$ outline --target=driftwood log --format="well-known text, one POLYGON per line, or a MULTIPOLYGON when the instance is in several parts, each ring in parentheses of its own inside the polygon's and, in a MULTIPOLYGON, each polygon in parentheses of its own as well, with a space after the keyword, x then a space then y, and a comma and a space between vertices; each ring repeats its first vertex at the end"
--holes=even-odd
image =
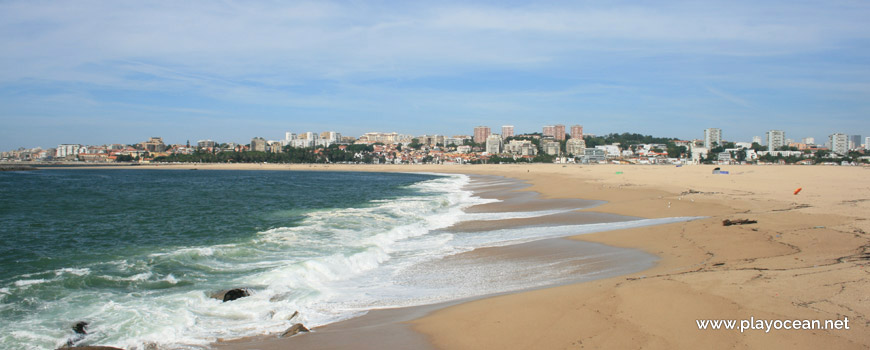
POLYGON ((737 219, 733 220, 727 219, 722 222, 723 226, 742 225, 749 224, 753 224, 757 223, 757 220, 743 219, 737 219))

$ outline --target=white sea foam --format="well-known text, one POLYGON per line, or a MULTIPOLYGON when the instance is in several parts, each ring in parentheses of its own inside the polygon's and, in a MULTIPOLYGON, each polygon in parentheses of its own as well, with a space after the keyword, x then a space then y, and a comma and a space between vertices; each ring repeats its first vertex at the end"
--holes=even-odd
POLYGON ((516 212, 477 213, 466 213, 462 215, 462 221, 494 221, 512 219, 532 218, 565 213, 579 209, 577 208, 566 208, 562 209, 544 210, 538 211, 516 212))
POLYGON ((25 288, 32 285, 41 284, 49 281, 45 279, 26 279, 24 280, 18 280, 14 282, 14 286, 21 287, 25 288))
POLYGON ((78 276, 83 276, 87 275, 91 273, 91 270, 88 268, 63 268, 55 271, 56 276, 60 276, 64 274, 70 274, 78 276))

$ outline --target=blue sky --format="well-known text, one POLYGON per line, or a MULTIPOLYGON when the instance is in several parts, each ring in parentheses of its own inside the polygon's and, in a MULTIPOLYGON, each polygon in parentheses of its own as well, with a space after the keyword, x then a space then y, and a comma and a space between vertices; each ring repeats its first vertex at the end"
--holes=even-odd
POLYGON ((833 132, 870 135, 870 1, 826 1, 624 2, 616 1, 526 2, 256 1, 82 1, 2 1, 0 10, 0 150, 71 143, 136 143, 156 135, 173 144, 206 139, 247 143, 253 136, 282 139, 284 131, 337 131, 354 137, 371 130, 412 134, 470 134, 476 125, 515 125, 518 132, 540 131, 543 124, 582 124, 587 133, 633 132, 689 139, 703 137, 703 128, 720 127, 726 140, 745 141, 770 129, 784 129, 788 138, 814 137, 821 143, 833 132))

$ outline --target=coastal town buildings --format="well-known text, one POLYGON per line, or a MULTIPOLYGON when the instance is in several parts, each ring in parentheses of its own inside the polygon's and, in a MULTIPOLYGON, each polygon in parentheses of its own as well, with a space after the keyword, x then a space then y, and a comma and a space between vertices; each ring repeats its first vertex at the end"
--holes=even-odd
POLYGON ((267 151, 266 150, 266 141, 264 138, 260 137, 256 137, 251 140, 250 146, 252 151, 263 152, 267 151))
POLYGON ((501 136, 497 134, 492 134, 487 137, 486 142, 486 153, 491 154, 497 154, 501 153, 502 149, 503 141, 501 136))
POLYGON ((849 135, 849 148, 850 150, 854 149, 858 149, 861 148, 861 143, 862 139, 861 135, 849 135))
POLYGON ((537 148, 532 141, 528 140, 511 140, 505 147, 505 152, 517 155, 526 156, 533 156, 537 154, 537 148))
POLYGON ((197 142, 197 147, 203 149, 210 149, 215 147, 216 145, 215 141, 209 140, 200 140, 198 141, 197 142))
POLYGON ((547 137, 554 138, 555 136, 555 126, 551 125, 546 125, 542 127, 542 135, 543 137, 547 137))
POLYGON ((566 153, 569 155, 578 156, 584 154, 584 150, 586 149, 586 143, 584 139, 580 138, 573 138, 566 141, 566 153))
POLYGON ((839 155, 844 155, 848 153, 849 149, 848 139, 848 135, 841 133, 834 133, 829 136, 829 141, 830 147, 832 152, 839 155))
MULTIPOLYGON (((504 124, 501 128, 502 134, 493 134, 488 126, 475 127, 475 135, 452 135, 426 134, 415 136, 390 132, 369 132, 357 137, 345 136, 336 131, 285 132, 282 140, 267 140, 262 137, 254 137, 249 144, 221 143, 209 139, 181 144, 165 144, 161 137, 151 137, 146 141, 131 145, 117 144, 99 145, 61 144, 49 149, 34 148, 0 152, 0 161, 129 162, 174 161, 187 162, 192 158, 172 158, 173 155, 209 154, 193 161, 214 161, 217 157, 227 162, 227 155, 219 155, 224 152, 260 152, 283 153, 286 146, 310 150, 314 155, 304 161, 349 162, 348 158, 333 154, 335 150, 346 151, 350 145, 364 146, 354 148, 351 162, 402 164, 432 163, 461 164, 486 162, 495 155, 499 162, 533 162, 582 163, 611 162, 638 164, 678 164, 699 163, 732 164, 752 163, 825 164, 846 164, 867 163, 866 148, 870 139, 857 134, 834 133, 828 137, 827 147, 817 146, 813 137, 806 137, 797 142, 785 138, 785 131, 769 130, 763 140, 756 137, 752 141, 765 141, 766 150, 760 151, 756 143, 743 141, 729 142, 722 140, 722 129, 706 128, 704 138, 690 141, 663 139, 658 143, 618 142, 606 141, 602 144, 601 138, 585 133, 581 125, 572 125, 569 133, 563 133, 564 125, 545 125, 546 134, 538 133, 515 134, 514 126, 504 124), (487 135, 483 142, 469 143, 476 137, 487 135), (558 135, 565 135, 566 140, 557 140, 558 135), (716 154, 709 154, 713 149, 717 150, 716 154)), ((236 159, 271 159, 260 156, 234 157, 229 162, 244 161, 236 159)), ((623 139, 629 133, 608 135, 603 137, 623 139)), ((287 161, 285 156, 272 160, 287 161)))
POLYGON ((506 125, 502 126, 502 138, 506 140, 506 139, 514 136, 514 126, 512 125, 506 125))
POLYGON ((704 130, 704 148, 711 149, 717 146, 722 146, 722 133, 721 129, 717 128, 708 128, 704 130))
POLYGON ((765 137, 767 145, 768 151, 775 151, 782 147, 786 145, 785 140, 785 132, 781 130, 771 130, 767 132, 765 137))
POLYGON ((560 154, 560 143, 556 141, 544 141, 542 145, 543 151, 547 154, 553 156, 559 156, 560 154))
POLYGON ((79 151, 82 146, 77 144, 59 144, 56 149, 56 158, 65 158, 78 155, 79 151))
POLYGON ((572 139, 583 139, 583 126, 581 125, 572 125, 570 129, 570 135, 572 139))
POLYGON ((565 126, 561 124, 555 125, 549 125, 543 126, 542 131, 542 135, 545 137, 551 137, 556 140, 565 140, 565 126))
POLYGON ((559 124, 558 124, 554 126, 554 134, 555 132, 554 138, 559 141, 564 141, 566 138, 566 132, 565 125, 559 124))
POLYGON ((491 133, 491 129, 489 127, 485 126, 479 126, 474 128, 473 138, 473 142, 476 143, 485 143, 488 137, 489 137, 491 133))
POLYGON ((139 144, 142 148, 150 152, 162 152, 166 150, 166 146, 163 141, 161 137, 152 137, 147 141, 143 142, 139 144))

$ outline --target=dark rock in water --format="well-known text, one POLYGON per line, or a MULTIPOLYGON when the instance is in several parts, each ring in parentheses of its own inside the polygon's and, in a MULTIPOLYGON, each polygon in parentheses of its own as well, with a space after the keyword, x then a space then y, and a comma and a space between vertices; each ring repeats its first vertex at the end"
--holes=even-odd
POLYGON ((78 343, 82 342, 86 338, 87 334, 86 328, 87 330, 88 323, 84 321, 80 321, 72 326, 72 330, 76 333, 66 341, 66 348, 74 347, 78 343))
POLYGON ((88 323, 83 321, 79 321, 81 322, 78 322, 72 327, 75 333, 78 334, 87 334, 86 329, 88 325, 88 323))
POLYGON ((288 337, 295 335, 302 332, 309 332, 309 328, 308 330, 303 324, 299 323, 297 323, 292 326, 285 331, 285 332, 280 335, 281 338, 288 337))
POLYGON ((249 296, 250 294, 248 290, 244 289, 233 289, 225 293, 223 299, 224 302, 229 301, 235 300, 240 298, 249 296))
POLYGON ((232 289, 224 291, 219 292, 212 295, 211 297, 225 302, 235 300, 244 297, 250 296, 250 291, 245 288, 235 288, 237 289, 232 289))

